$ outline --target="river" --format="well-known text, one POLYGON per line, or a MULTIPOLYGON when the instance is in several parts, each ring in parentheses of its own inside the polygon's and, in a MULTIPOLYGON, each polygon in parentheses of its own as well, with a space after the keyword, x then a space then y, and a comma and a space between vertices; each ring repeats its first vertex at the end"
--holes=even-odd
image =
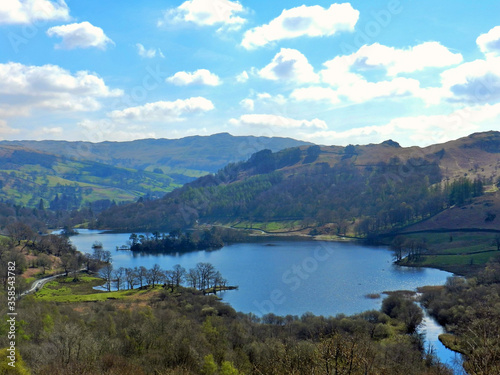
MULTIPOLYGON (((173 255, 148 255, 116 250, 117 246, 125 245, 129 238, 129 234, 102 233, 90 230, 79 230, 80 234, 71 238, 71 242, 82 252, 91 252, 91 246, 96 241, 102 242, 104 249, 111 250, 114 268, 143 266, 150 268, 157 263, 164 269, 171 269, 173 265, 180 264, 187 269, 194 267, 199 262, 211 262, 227 281, 229 285, 239 285, 239 290, 223 292, 221 297, 237 310, 261 316, 271 312, 278 315, 301 315, 307 312, 327 316, 341 314, 349 315, 380 308, 384 291, 412 290, 425 285, 443 285, 451 274, 444 271, 427 268, 412 268, 396 266, 392 261, 392 254, 387 248, 366 246, 358 243, 346 243, 317 241, 275 241, 229 245, 214 251, 199 251, 173 255), (370 294, 381 294, 382 298, 366 298, 370 294)), ((442 362, 452 364, 456 355, 443 346, 436 337, 443 331, 430 317, 426 316, 424 328, 427 343, 433 346, 442 362)))

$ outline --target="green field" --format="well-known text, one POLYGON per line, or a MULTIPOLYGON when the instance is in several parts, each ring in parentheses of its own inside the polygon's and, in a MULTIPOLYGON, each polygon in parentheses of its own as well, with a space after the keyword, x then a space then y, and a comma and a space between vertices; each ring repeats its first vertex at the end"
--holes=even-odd
POLYGON ((428 249, 421 257, 418 261, 409 262, 405 259, 399 264, 413 266, 432 267, 446 270, 460 274, 466 274, 479 267, 484 266, 491 258, 500 256, 500 254, 493 242, 495 235, 494 233, 475 232, 451 232, 447 233, 425 233, 413 234, 404 236, 413 239, 422 239, 427 243, 428 249))
POLYGON ((277 233, 282 232, 288 232, 298 230, 300 230, 304 228, 300 221, 278 221, 262 222, 258 222, 242 221, 235 224, 232 227, 239 229, 252 229, 261 230, 267 232, 273 232, 277 233))
POLYGON ((143 294, 149 293, 152 289, 142 289, 124 290, 108 292, 95 290, 94 287, 103 285, 104 281, 100 278, 89 276, 80 276, 78 281, 74 281, 73 277, 63 277, 45 284, 41 290, 35 293, 35 298, 42 300, 58 302, 79 302, 102 301, 110 299, 123 299, 130 296, 137 296, 143 294))

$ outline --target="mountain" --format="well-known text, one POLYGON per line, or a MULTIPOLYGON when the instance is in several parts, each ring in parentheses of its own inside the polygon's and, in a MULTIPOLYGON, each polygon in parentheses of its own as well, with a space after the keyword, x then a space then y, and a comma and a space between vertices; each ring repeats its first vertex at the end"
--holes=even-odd
POLYGON ((92 203, 98 211, 110 206, 113 202, 134 201, 140 197, 157 198, 189 181, 217 170, 230 162, 243 160, 251 153, 266 147, 276 150, 307 143, 286 138, 248 137, 236 137, 224 133, 206 137, 198 136, 172 140, 166 139, 147 139, 128 142, 104 142, 100 143, 55 141, 0 141, 0 200, 11 203, 31 207, 38 207, 41 198, 45 206, 57 209, 76 209, 88 203, 92 203))
POLYGON ((91 161, 69 159, 39 151, 27 149, 20 146, 0 146, 0 197, 2 201, 30 207, 40 207, 40 200, 45 208, 70 210, 78 208, 92 202, 97 210, 109 207, 113 202, 132 201, 141 196, 148 195, 152 197, 159 197, 179 186, 171 177, 163 174, 116 167, 91 161))
POLYGON ((1 141, 0 145, 20 146, 64 157, 97 162, 118 167, 149 171, 159 169, 170 176, 178 183, 183 183, 206 174, 216 172, 229 163, 248 159, 254 153, 263 149, 278 151, 286 148, 304 145, 311 145, 311 143, 296 140, 289 138, 271 137, 233 136, 227 133, 220 133, 215 135, 205 136, 192 136, 179 139, 145 139, 126 142, 102 142, 98 143, 84 142, 52 141, 1 141))
POLYGON ((103 213, 99 218, 101 227, 121 230, 169 230, 206 223, 278 231, 302 228, 314 229, 318 233, 363 235, 397 230, 430 218, 453 207, 470 203, 482 196, 486 185, 492 195, 496 194, 497 169, 500 165, 500 132, 486 132, 473 134, 468 137, 427 147, 402 147, 391 139, 380 144, 337 146, 300 146, 279 151, 263 150, 254 154, 245 162, 230 164, 216 174, 202 177, 168 194, 162 199, 114 208, 103 213))

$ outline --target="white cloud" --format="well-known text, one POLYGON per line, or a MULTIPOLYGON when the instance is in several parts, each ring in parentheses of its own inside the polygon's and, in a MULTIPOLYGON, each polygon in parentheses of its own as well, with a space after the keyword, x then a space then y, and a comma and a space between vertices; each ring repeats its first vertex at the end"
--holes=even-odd
POLYGON ((162 58, 164 58, 165 57, 161 51, 160 49, 150 48, 151 49, 146 49, 142 44, 138 43, 136 45, 137 51, 140 57, 147 58, 153 58, 157 56, 157 55, 162 58))
POLYGON ((238 1, 220 0, 189 0, 182 3, 178 8, 167 10, 164 15, 164 18, 158 21, 158 26, 164 26, 168 24, 177 23, 190 22, 200 26, 211 26, 219 24, 224 24, 220 30, 236 30, 240 28, 242 24, 246 22, 245 18, 235 15, 244 11, 243 7, 238 1))
POLYGON ((308 128, 327 129, 326 123, 322 120, 316 118, 310 121, 308 120, 298 120, 277 115, 265 114, 247 114, 242 116, 238 119, 232 119, 228 122, 234 126, 267 127, 274 128, 291 129, 308 128))
POLYGON ((481 35, 477 38, 476 42, 482 52, 487 55, 490 54, 496 55, 500 55, 500 26, 496 26, 490 30, 486 33, 481 35))
POLYGON ((409 78, 398 77, 390 81, 369 82, 363 79, 344 87, 340 87, 337 91, 339 96, 344 97, 353 102, 364 102, 378 98, 392 98, 409 96, 418 92, 420 88, 420 84, 418 80, 409 78))
POLYGON ((201 85, 216 86, 221 84, 220 78, 206 69, 199 69, 192 73, 183 71, 179 72, 172 76, 167 78, 166 81, 173 84, 178 86, 193 85, 201 85))
POLYGON ((37 21, 69 20, 70 19, 68 7, 64 0, 55 1, 43 0, 2 0, 0 3, 0 24, 28 24, 37 21))
POLYGON ((50 127, 52 128, 46 127, 42 127, 42 129, 38 133, 45 136, 46 135, 54 136, 52 135, 61 135, 63 132, 63 128, 61 127, 50 127))
POLYGON ((209 111, 214 109, 213 103, 208 99, 201 97, 193 97, 185 100, 167 101, 161 101, 150 103, 140 106, 127 108, 123 110, 116 110, 109 113, 108 117, 117 121, 128 121, 149 122, 153 121, 160 122, 174 122, 183 121, 185 115, 195 114, 209 111))
POLYGON ((317 82, 319 78, 305 56, 297 50, 293 49, 283 48, 276 54, 271 63, 259 71, 259 75, 263 78, 271 80, 288 80, 301 83, 306 83, 317 82))
POLYGON ((252 99, 246 98, 241 101, 240 104, 243 108, 249 111, 253 111, 255 107, 255 101, 252 99))
POLYGON ((128 126, 121 123, 119 125, 110 119, 90 120, 86 119, 77 124, 82 130, 83 136, 87 141, 94 142, 101 142, 106 140, 111 141, 130 141, 138 139, 151 138, 156 138, 156 133, 152 131, 148 131, 144 126, 140 127, 133 125, 128 126))
POLYGON ((409 73, 419 71, 431 67, 445 67, 458 64, 464 59, 460 53, 453 53, 447 48, 437 42, 426 42, 421 44, 404 49, 399 49, 375 43, 371 45, 364 45, 351 57, 353 66, 355 66, 359 69, 367 68, 380 67, 387 70, 388 75, 395 76, 401 73, 409 73))
POLYGON ((337 86, 347 84, 358 81, 361 76, 359 73, 376 68, 381 68, 386 70, 389 76, 396 76, 401 73, 409 73, 419 71, 431 67, 445 67, 458 64, 464 59, 460 53, 454 54, 445 47, 436 42, 427 42, 407 49, 398 49, 376 43, 371 45, 364 45, 356 52, 350 55, 338 56, 324 63, 325 68, 321 73, 323 80, 333 86, 337 86))
POLYGON ((314 37, 331 36, 341 31, 353 31, 359 17, 359 11, 353 9, 349 3, 333 4, 327 9, 320 6, 302 6, 282 11, 280 16, 274 19, 268 24, 256 27, 247 31, 244 35, 241 45, 247 49, 251 49, 264 46, 272 42, 284 39, 289 39, 304 36, 314 37))
POLYGON ((248 81, 249 77, 249 73, 248 75, 247 71, 243 71, 243 72, 236 76, 236 81, 240 83, 244 83, 248 81))
POLYGON ((428 116, 424 115, 395 118, 388 123, 383 125, 368 126, 341 131, 321 131, 302 135, 308 140, 321 144, 332 144, 339 145, 356 144, 379 143, 388 139, 394 139, 404 146, 418 145, 423 146, 444 142, 460 137, 465 136, 477 131, 486 131, 492 129, 491 123, 497 123, 500 119, 500 104, 492 105, 488 105, 467 107, 453 112, 449 114, 428 116))
POLYGON ((5 139, 3 138, 7 135, 16 134, 20 133, 20 130, 11 128, 7 125, 6 121, 0 119, 0 139, 5 139))
POLYGON ((98 99, 102 98, 119 96, 124 93, 120 90, 111 90, 101 78, 94 74, 84 71, 73 74, 62 68, 54 65, 34 66, 28 66, 18 63, 0 64, 0 103, 0 111, 5 105, 13 116, 28 115, 33 108, 40 108, 50 110, 85 111, 90 111, 99 109, 101 105, 98 99))
POLYGON ((106 36, 104 32, 101 28, 94 26, 88 22, 82 22, 48 28, 47 35, 51 37, 57 36, 62 38, 62 42, 56 45, 56 48, 64 49, 87 48, 93 47, 105 50, 108 44, 114 44, 114 42, 106 36))
POLYGON ((494 102, 500 100, 500 57, 491 57, 484 60, 477 60, 463 64, 457 67, 447 70, 441 74, 443 96, 450 101, 469 103, 481 103, 494 102))
POLYGON ((302 88, 296 89, 292 92, 290 96, 294 99, 300 101, 328 101, 335 104, 340 102, 337 91, 331 88, 319 87, 308 87, 306 88, 302 88))
POLYGON ((335 91, 315 88, 302 91, 298 91, 293 94, 296 99, 302 100, 306 99, 311 100, 315 98, 337 102, 339 99, 354 102, 362 102, 378 98, 408 96, 419 92, 420 84, 416 79, 410 78, 397 77, 390 80, 383 80, 375 82, 370 82, 361 74, 352 72, 356 59, 354 55, 347 56, 339 56, 325 63, 326 69, 320 72, 322 81, 335 88, 335 91))
POLYGON ((405 49, 399 49, 382 45, 377 43, 363 46, 356 52, 350 55, 338 56, 324 63, 325 69, 319 72, 322 82, 329 84, 332 88, 314 87, 295 90, 291 96, 297 100, 328 100, 334 104, 344 100, 352 102, 363 102, 379 98, 413 96, 421 98, 428 104, 435 104, 439 102, 444 92, 442 88, 421 88, 418 80, 414 78, 398 77, 400 73, 413 73, 431 67, 440 68, 461 63, 463 58, 461 54, 452 52, 437 42, 427 42, 405 49), (375 81, 370 81, 364 76, 374 69, 380 69, 384 70, 389 79, 379 79, 375 81))

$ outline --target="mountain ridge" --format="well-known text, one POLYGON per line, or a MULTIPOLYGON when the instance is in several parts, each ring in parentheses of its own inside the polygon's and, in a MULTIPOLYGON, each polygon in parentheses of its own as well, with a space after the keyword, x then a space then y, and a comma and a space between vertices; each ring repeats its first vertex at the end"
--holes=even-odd
POLYGON ((165 173, 171 172, 167 168, 175 168, 193 173, 198 177, 202 174, 213 173, 231 162, 244 160, 259 150, 266 148, 276 151, 289 147, 301 145, 312 145, 312 143, 281 137, 234 136, 228 133, 219 133, 207 136, 192 136, 175 139, 161 138, 157 139, 149 138, 130 141, 106 141, 97 143, 82 141, 55 141, 51 140, 41 141, 0 141, 0 145, 16 145, 61 156, 101 162, 115 166, 151 171, 155 168, 165 169, 165 173))
POLYGON ((364 234, 406 226, 440 212, 444 209, 473 198, 486 185, 494 186, 500 164, 500 133, 493 131, 475 134, 452 141, 425 147, 401 147, 393 141, 385 141, 380 144, 337 146, 299 146, 274 153, 269 150, 262 150, 252 155, 247 161, 228 165, 216 174, 202 177, 166 195, 163 199, 138 206, 115 208, 111 216, 128 218, 119 225, 114 226, 105 212, 100 218, 102 226, 118 230, 171 228, 179 226, 189 227, 199 222, 251 225, 258 222, 289 221, 300 221, 302 226, 321 227, 335 222, 336 233, 360 231, 364 234), (467 190, 467 198, 460 195, 460 189, 467 190))

